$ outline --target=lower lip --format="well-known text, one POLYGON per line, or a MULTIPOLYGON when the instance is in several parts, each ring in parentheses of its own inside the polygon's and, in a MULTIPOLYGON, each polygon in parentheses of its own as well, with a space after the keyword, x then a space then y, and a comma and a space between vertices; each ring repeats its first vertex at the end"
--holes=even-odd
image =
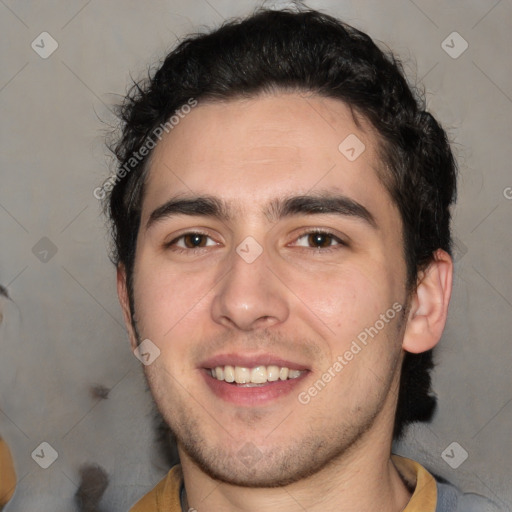
POLYGON ((225 401, 230 402, 237 405, 248 406, 262 405, 288 395, 296 388, 309 372, 306 371, 296 378, 283 381, 279 380, 274 382, 270 382, 262 386, 246 387, 237 386, 212 377, 208 370, 203 370, 202 373, 206 383, 214 394, 225 401))

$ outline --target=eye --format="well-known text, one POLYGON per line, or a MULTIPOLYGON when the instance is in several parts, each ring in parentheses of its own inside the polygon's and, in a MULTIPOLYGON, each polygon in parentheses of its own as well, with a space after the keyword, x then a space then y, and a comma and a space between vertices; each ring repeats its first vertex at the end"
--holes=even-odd
POLYGON ((214 246, 218 244, 207 235, 203 233, 197 232, 188 232, 190 233, 185 233, 165 244, 166 248, 177 250, 198 249, 203 248, 209 246, 214 246))
POLYGON ((295 245, 303 247, 307 247, 319 249, 328 249, 340 245, 344 246, 346 245, 340 238, 329 232, 317 230, 304 233, 297 239, 295 245))

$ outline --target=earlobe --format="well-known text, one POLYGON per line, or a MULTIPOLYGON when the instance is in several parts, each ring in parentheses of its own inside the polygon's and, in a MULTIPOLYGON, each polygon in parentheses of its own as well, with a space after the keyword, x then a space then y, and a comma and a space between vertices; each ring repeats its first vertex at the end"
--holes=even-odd
POLYGON ((406 327, 402 346, 405 351, 413 353, 420 353, 432 349, 439 341, 445 326, 448 312, 448 307, 451 295, 453 272, 453 263, 451 257, 444 250, 438 249, 434 254, 433 262, 418 276, 418 285, 411 298, 406 327))
POLYGON ((137 341, 132 324, 131 312, 126 277, 126 271, 123 264, 119 264, 117 268, 117 289, 119 301, 122 309, 125 324, 130 338, 130 342, 133 350, 137 347, 137 341))

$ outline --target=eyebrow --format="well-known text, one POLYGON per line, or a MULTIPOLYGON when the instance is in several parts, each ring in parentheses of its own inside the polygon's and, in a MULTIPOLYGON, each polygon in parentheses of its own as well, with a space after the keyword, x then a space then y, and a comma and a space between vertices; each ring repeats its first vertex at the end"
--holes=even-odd
POLYGON ((371 212, 364 206, 358 202, 344 195, 328 193, 311 195, 302 195, 285 198, 284 200, 278 199, 271 201, 265 213, 268 219, 272 221, 276 221, 282 218, 297 215, 326 214, 335 214, 343 216, 353 217, 364 222, 376 230, 378 226, 375 219, 371 212))
MULTIPOLYGON (((344 195, 328 193, 319 193, 321 194, 301 195, 274 199, 269 202, 263 212, 269 221, 277 221, 287 217, 302 215, 336 214, 342 216, 352 217, 362 221, 374 229, 379 229, 375 218, 367 208, 358 202, 344 195)), ((173 198, 155 209, 150 215, 146 225, 146 230, 159 221, 179 215, 213 217, 224 222, 229 222, 240 208, 234 208, 223 200, 213 196, 204 195, 195 197, 173 198)))
POLYGON ((200 197, 180 198, 174 198, 169 200, 165 203, 154 210, 151 214, 146 224, 146 230, 159 221, 178 215, 198 216, 213 217, 226 222, 233 217, 231 209, 223 200, 210 196, 198 196, 200 197))

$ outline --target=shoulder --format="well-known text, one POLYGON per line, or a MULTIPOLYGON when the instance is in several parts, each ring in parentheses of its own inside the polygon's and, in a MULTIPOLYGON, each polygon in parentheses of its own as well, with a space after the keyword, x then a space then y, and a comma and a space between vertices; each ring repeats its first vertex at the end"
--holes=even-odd
POLYGON ((5 441, 0 436, 0 509, 12 498, 16 485, 16 477, 13 459, 9 447, 5 441))
POLYGON ((180 497, 180 490, 183 478, 181 468, 182 467, 178 465, 173 467, 163 479, 148 493, 139 500, 130 510, 130 512, 181 512, 180 497))
POLYGON ((483 496, 473 493, 465 493, 450 483, 437 480, 436 482, 438 494, 436 512, 504 512, 494 502, 483 496))

